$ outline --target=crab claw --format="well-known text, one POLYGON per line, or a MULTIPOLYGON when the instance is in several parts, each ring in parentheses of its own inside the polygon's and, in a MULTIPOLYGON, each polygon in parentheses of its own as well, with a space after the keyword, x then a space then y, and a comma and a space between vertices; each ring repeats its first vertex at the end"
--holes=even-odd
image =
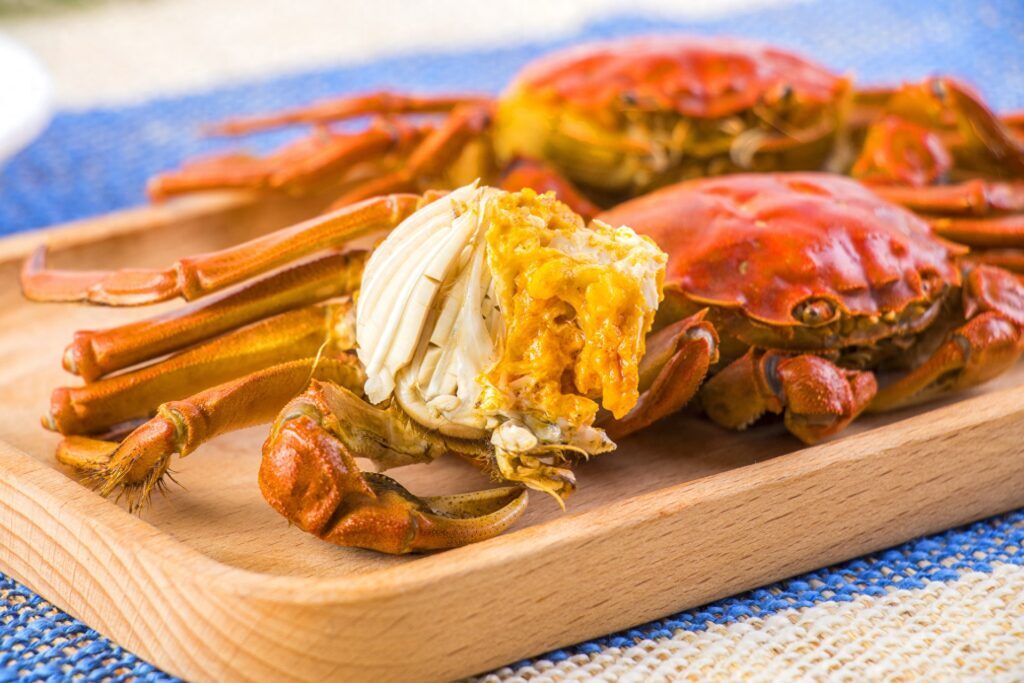
POLYGON ((385 474, 361 472, 354 457, 368 457, 385 466, 426 462, 451 449, 445 441, 435 438, 424 438, 417 426, 396 414, 370 406, 335 384, 314 382, 310 389, 284 409, 265 446, 259 474, 260 489, 269 504, 296 526, 329 542, 344 546, 359 547, 396 554, 456 547, 484 540, 502 533, 520 518, 527 505, 527 491, 516 486, 457 495, 418 498, 385 474), (388 445, 382 446, 379 434, 388 434, 388 445))
POLYGON ((709 417, 718 424, 735 429, 744 429, 766 413, 784 413, 785 426, 795 436, 808 444, 813 444, 842 430, 868 406, 878 390, 873 373, 842 368, 825 358, 809 354, 790 356, 781 352, 752 349, 710 379, 701 390, 701 402, 709 417))

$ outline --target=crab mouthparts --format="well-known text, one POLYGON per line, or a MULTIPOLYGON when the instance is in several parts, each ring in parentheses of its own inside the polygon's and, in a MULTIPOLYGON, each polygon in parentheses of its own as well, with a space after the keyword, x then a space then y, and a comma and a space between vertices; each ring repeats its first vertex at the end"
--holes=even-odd
POLYGON ((473 183, 422 208, 397 227, 372 254, 365 269, 356 312, 357 353, 367 372, 366 396, 375 405, 392 398, 417 423, 451 437, 489 441, 494 450, 494 468, 501 477, 560 497, 574 488, 573 473, 565 466, 571 454, 587 456, 616 448, 602 430, 593 426, 599 399, 616 417, 626 413, 637 400, 638 365, 661 293, 666 257, 652 242, 627 228, 612 228, 597 221, 589 226, 552 196, 525 191, 512 194, 473 183))

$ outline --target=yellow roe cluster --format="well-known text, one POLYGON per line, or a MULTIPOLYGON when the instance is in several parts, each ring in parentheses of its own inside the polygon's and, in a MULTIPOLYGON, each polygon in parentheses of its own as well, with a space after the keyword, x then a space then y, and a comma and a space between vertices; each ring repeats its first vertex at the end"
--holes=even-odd
POLYGON ((666 257, 649 239, 638 236, 628 228, 613 228, 597 220, 585 228, 582 219, 550 194, 538 195, 530 190, 502 195, 493 205, 486 234, 488 266, 494 279, 506 329, 501 342, 498 359, 480 379, 484 387, 481 409, 500 411, 523 411, 549 422, 564 420, 574 427, 593 422, 599 402, 616 417, 624 416, 638 400, 638 365, 644 353, 645 339, 661 296, 666 257))

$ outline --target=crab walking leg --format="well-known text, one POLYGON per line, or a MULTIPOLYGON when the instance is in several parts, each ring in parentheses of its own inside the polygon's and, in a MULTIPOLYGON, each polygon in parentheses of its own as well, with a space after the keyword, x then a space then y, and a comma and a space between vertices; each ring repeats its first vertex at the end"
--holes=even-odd
POLYGON ((967 138, 969 142, 976 142, 985 148, 1000 169, 1011 169, 1016 174, 1024 173, 1024 143, 1016 137, 1010 126, 1006 124, 972 92, 954 79, 942 78, 932 80, 926 83, 934 90, 942 91, 943 95, 952 102, 952 110, 959 116, 958 128, 967 138))
POLYGON ((712 325, 704 320, 705 311, 666 327, 648 336, 645 353, 640 366, 640 397, 636 405, 625 417, 602 424, 610 438, 617 440, 642 429, 662 418, 679 410, 693 398, 707 374, 709 368, 718 359, 718 338, 712 325))
POLYGON ((792 356, 773 351, 763 351, 752 348, 744 355, 713 376, 700 391, 701 402, 709 417, 718 424, 733 429, 744 429, 767 412, 783 413, 787 430, 810 445, 842 430, 868 406, 877 389, 874 373, 840 368, 825 358, 808 354, 792 356))
POLYGON ((507 487, 466 494, 419 499, 386 475, 360 472, 354 457, 367 457, 383 467, 428 462, 451 450, 472 456, 472 444, 442 437, 392 413, 369 405, 340 385, 314 381, 309 389, 283 409, 265 446, 259 473, 259 485, 267 502, 297 527, 333 544, 367 548, 394 554, 461 546, 496 536, 512 525, 525 512, 527 491, 517 487, 507 487), (385 433, 389 442, 380 440, 385 433))
POLYGON ((276 272, 159 316, 117 327, 93 331, 78 331, 64 353, 63 364, 66 371, 82 376, 88 383, 106 374, 178 350, 255 321, 295 308, 351 293, 358 289, 367 252, 354 251, 345 253, 333 252, 276 272))
POLYGON ((883 198, 924 214, 938 234, 950 240, 976 247, 1024 247, 1024 182, 1016 181, 1004 182, 973 180, 961 184, 921 187, 874 185, 871 189, 883 198))
POLYGON ((166 402, 158 407, 157 415, 131 432, 120 444, 77 436, 66 437, 57 448, 57 460, 87 474, 97 482, 99 492, 104 496, 123 489, 129 496, 129 504, 133 509, 142 504, 166 472, 172 455, 186 456, 206 442, 224 433, 272 421, 282 406, 302 391, 312 377, 356 388, 366 379, 353 355, 334 358, 308 358, 277 365, 208 389, 182 400, 166 402))
POLYGON ((924 402, 944 393, 970 387, 984 382, 1004 372, 1014 364, 1021 354, 1021 329, 998 313, 988 312, 971 319, 952 333, 947 341, 923 363, 912 371, 879 391, 869 408, 871 412, 880 412, 924 402))
POLYGON ((1013 135, 1017 137, 1021 144, 1024 144, 1024 111, 1017 111, 1003 116, 1002 121, 1010 130, 1013 135))
POLYGON ((383 159, 386 155, 406 149, 417 143, 427 132, 426 126, 412 126, 398 122, 375 122, 370 128, 354 134, 318 133, 264 157, 257 157, 244 154, 229 154, 205 159, 187 164, 181 169, 160 174, 152 179, 146 188, 152 200, 157 201, 179 194, 205 190, 239 188, 259 189, 264 188, 278 189, 308 184, 333 173, 333 177, 360 163, 383 159))
POLYGON ((407 162, 397 171, 371 180, 348 191, 334 205, 343 206, 375 196, 388 193, 417 191, 421 180, 439 175, 456 160, 469 143, 478 138, 490 125, 492 114, 490 105, 475 104, 456 108, 445 122, 423 140, 411 154, 407 162))
MULTIPOLYGON (((328 341, 334 340, 337 328, 344 327, 343 318, 352 305, 348 301, 313 306, 281 314, 252 324, 159 362, 128 373, 111 377, 78 387, 58 387, 52 394, 50 412, 43 419, 43 426, 67 434, 95 433, 125 421, 149 416, 160 404, 284 361, 315 356, 328 341)), ((350 341, 341 338, 342 345, 347 346, 350 341)))
POLYGON ((976 219, 943 217, 928 219, 936 233, 947 239, 974 247, 1024 247, 1024 214, 1010 214, 1012 215, 976 219))
POLYGON ((938 349, 913 370, 895 382, 881 389, 869 409, 874 412, 888 410, 922 402, 946 392, 967 388, 985 382, 1010 368, 1024 351, 1024 281, 1013 274, 999 268, 981 265, 973 268, 964 276, 963 293, 965 323, 952 331, 938 349))
POLYGON ((1004 269, 1016 273, 1019 278, 1024 278, 1024 249, 983 249, 971 251, 970 255, 962 260, 978 265, 988 265, 1004 269))
POLYGON ((489 98, 472 94, 416 96, 384 91, 379 91, 366 94, 327 100, 308 106, 279 113, 232 119, 211 127, 211 133, 227 135, 238 135, 296 124, 326 124, 369 115, 386 115, 443 113, 465 104, 482 104, 490 102, 489 98))
POLYGON ((81 301, 122 306, 149 304, 178 297, 191 300, 219 290, 316 252, 341 246, 359 236, 393 228, 418 208, 420 197, 416 195, 398 194, 373 198, 226 249, 185 258, 163 270, 127 269, 123 270, 78 272, 46 269, 46 247, 41 247, 26 261, 21 274, 22 288, 26 298, 37 301, 81 301))
POLYGON ((984 216, 999 212, 1015 212, 1024 211, 1024 181, 996 181, 972 180, 956 184, 919 187, 896 185, 870 185, 872 191, 886 199, 915 211, 933 214, 965 215, 984 216))

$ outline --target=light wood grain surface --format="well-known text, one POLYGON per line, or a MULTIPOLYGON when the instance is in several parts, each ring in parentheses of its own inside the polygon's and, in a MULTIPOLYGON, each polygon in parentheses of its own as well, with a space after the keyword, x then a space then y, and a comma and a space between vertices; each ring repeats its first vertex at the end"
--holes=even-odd
MULTIPOLYGON (((138 519, 79 485, 51 459, 56 438, 37 424, 51 387, 74 380, 58 368, 61 351, 75 329, 116 324, 154 312, 22 303, 15 284, 18 262, 40 237, 26 234, 0 245, 0 568, 152 663, 191 680, 438 680, 464 675, 639 623, 707 601, 1024 504, 1024 367, 979 391, 923 409, 865 420, 843 437, 813 448, 801 448, 774 423, 741 434, 726 433, 691 415, 674 418, 577 469, 580 487, 564 514, 545 496, 535 495, 525 519, 509 534, 478 545, 429 556, 393 557, 329 546, 287 525, 261 499, 255 481, 263 429, 248 430, 211 443, 174 466, 184 489, 174 489, 138 519)), ((163 263, 178 255, 217 247, 297 218, 314 207, 287 200, 261 207, 241 196, 219 196, 64 228, 48 235, 57 250, 55 262, 85 268, 163 263)), ((418 494, 469 490, 486 484, 474 470, 455 460, 395 471, 398 478, 418 494)))

